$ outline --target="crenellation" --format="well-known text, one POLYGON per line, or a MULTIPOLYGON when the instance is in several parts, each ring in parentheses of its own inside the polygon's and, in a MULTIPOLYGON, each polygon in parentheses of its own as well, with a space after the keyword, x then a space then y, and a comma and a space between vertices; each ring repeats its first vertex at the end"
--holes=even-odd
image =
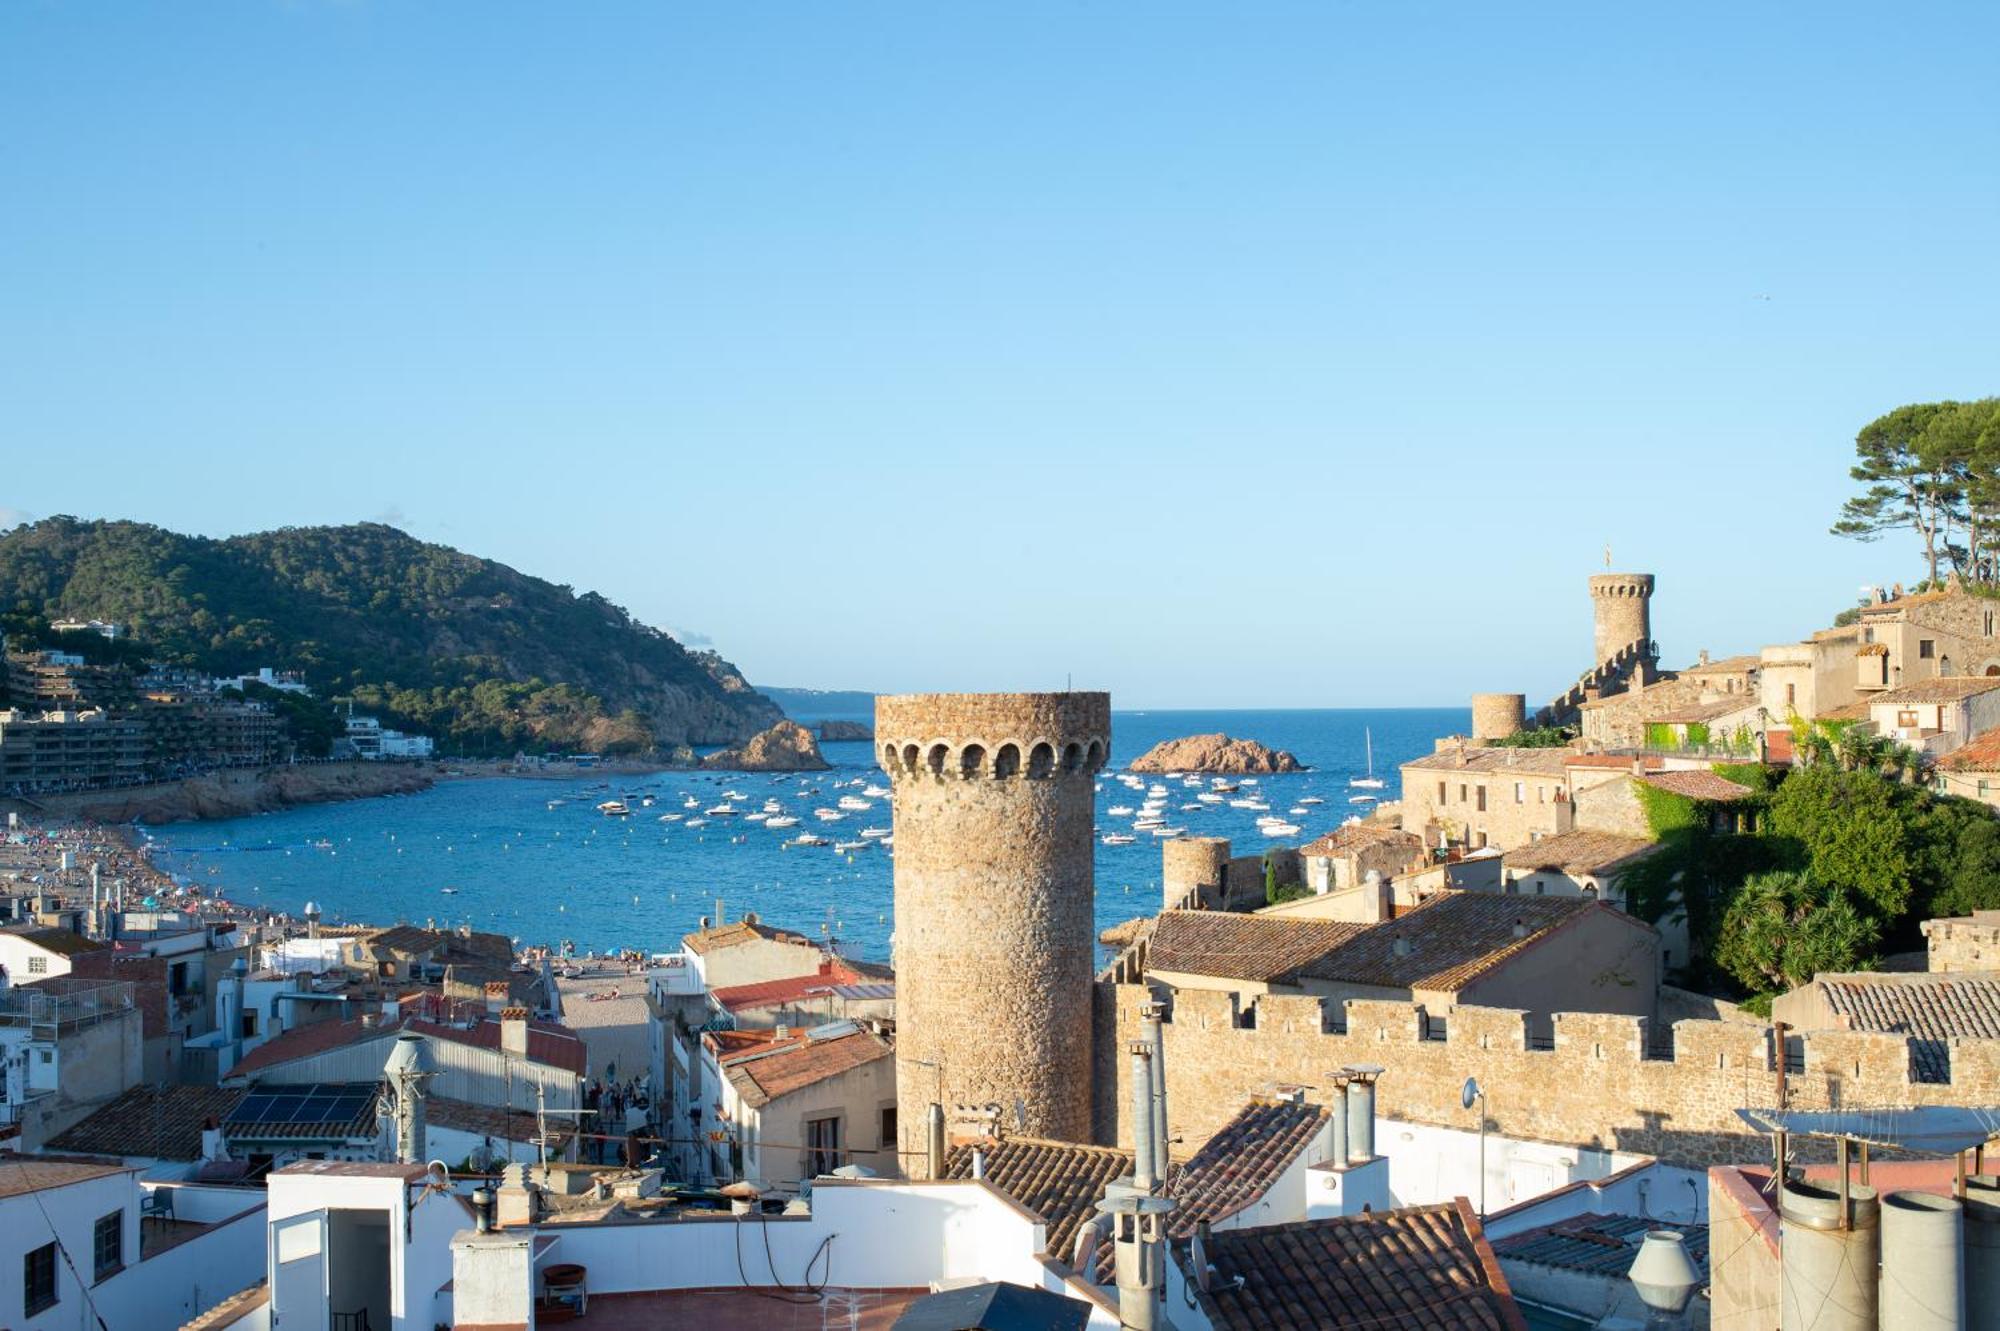
MULTIPOLYGON (((1239 1110, 1244 1096, 1273 1081, 1319 1088, 1343 1064, 1375 1061, 1387 1067, 1376 1092, 1384 1116, 1444 1126, 1465 1125, 1459 1090, 1468 1075, 1490 1088, 1517 1087, 1515 1094, 1494 1096, 1487 1109, 1497 1132, 1567 1144, 1640 1151, 1690 1166, 1766 1159, 1769 1143, 1737 1117, 1738 1107, 1775 1103, 1777 1082, 1766 1026, 1696 1019, 1675 1022, 1672 1057, 1648 1057, 1648 1024, 1643 1018, 1597 1013, 1556 1013, 1554 1049, 1530 1047, 1524 1014, 1510 1009, 1451 1007, 1444 1040, 1425 1039, 1421 1004, 1378 1000, 1347 1000, 1345 1032, 1328 1030, 1312 1016, 1311 998, 1263 996, 1253 1025, 1233 1028, 1230 994, 1180 989, 1165 1029, 1172 1131, 1187 1140, 1203 1140, 1239 1110)), ((1796 1038, 1806 1049, 1806 1071, 1787 1077, 1790 1102, 1800 1106, 1992 1103, 2000 1087, 2000 1041, 1954 1042, 1950 1083, 1912 1082, 1911 1040, 1891 1033, 1824 1032, 1796 1038)), ((1099 1139, 1129 1143, 1126 1068, 1100 1062, 1099 1139)), ((1099 1002, 1116 1017, 1102 1028, 1115 1045, 1136 1037, 1144 985, 1110 986, 1099 1002)))

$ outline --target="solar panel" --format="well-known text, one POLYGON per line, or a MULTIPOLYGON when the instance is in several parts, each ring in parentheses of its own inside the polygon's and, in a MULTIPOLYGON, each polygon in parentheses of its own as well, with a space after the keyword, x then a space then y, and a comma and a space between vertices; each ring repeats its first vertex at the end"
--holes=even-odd
POLYGON ((240 1130, 254 1125, 267 1130, 323 1124, 350 1125, 372 1117, 379 1089, 375 1083, 338 1083, 258 1088, 247 1094, 228 1118, 228 1123, 240 1130))

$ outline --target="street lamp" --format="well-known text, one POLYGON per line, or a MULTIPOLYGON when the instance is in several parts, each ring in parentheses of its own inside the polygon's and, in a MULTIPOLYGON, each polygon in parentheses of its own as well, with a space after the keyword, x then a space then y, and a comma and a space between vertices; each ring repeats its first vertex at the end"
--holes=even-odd
POLYGON ((1479 1218, 1483 1223, 1486 1213, 1486 1109, 1485 1094, 1476 1077, 1468 1077, 1463 1084, 1461 1098, 1463 1108, 1470 1109, 1477 1103, 1479 1112, 1479 1218))

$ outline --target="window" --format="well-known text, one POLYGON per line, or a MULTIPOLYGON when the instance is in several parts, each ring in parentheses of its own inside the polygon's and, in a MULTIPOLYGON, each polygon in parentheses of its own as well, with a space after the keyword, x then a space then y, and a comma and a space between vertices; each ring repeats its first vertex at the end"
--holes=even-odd
POLYGON ((1514 797, 1517 805, 1525 803, 1525 782, 1516 782, 1514 786, 1514 797))
MULTIPOLYGON (((886 1151, 894 1151, 897 1147, 897 1108, 893 1104, 882 1108, 880 1112, 880 1136, 879 1145, 886 1151)), ((897 1162, 892 1159, 884 1162, 892 1165, 897 1162)))
POLYGON ((1484 812, 1487 808, 1487 789, 1483 784, 1476 788, 1476 807, 1478 811, 1484 812))
POLYGON ((253 1010, 246 1010, 241 1013, 241 1036, 245 1039, 255 1039, 258 1034, 258 1022, 259 1014, 253 1010))
POLYGON ((56 1265, 57 1253, 55 1242, 28 1251, 24 1256, 24 1316, 33 1316, 57 1303, 56 1265))
POLYGON ((31 955, 27 960, 27 973, 32 974, 46 974, 48 970, 48 957, 38 955, 31 955))
POLYGON ((1863 642, 1872 645, 1875 641, 1874 631, 1872 627, 1868 627, 1863 629, 1863 642))
POLYGON ((1468 786, 1464 783, 1460 783, 1458 793, 1458 799, 1461 804, 1466 803, 1468 796, 1468 786))
POLYGON ((1992 637, 1995 633, 1995 612, 1991 610, 1986 610, 1983 615, 1983 632, 1985 637, 1992 637))
POLYGON ((1898 712, 1897 727, 1902 728, 1914 728, 1918 726, 1918 713, 1912 709, 1905 709, 1898 712))
POLYGON ((1796 701, 1796 685, 1792 683, 1787 683, 1785 687, 1785 699, 1788 706, 1794 705, 1796 701))
POLYGON ((806 1120, 807 1170, 809 1176, 814 1177, 829 1173, 843 1165, 840 1154, 840 1121, 838 1116, 806 1120))
POLYGON ((1447 802, 1447 782, 1440 780, 1438 784, 1437 801, 1441 805, 1447 802))
POLYGON ((1979 798, 1983 800, 1987 799, 1989 795, 1989 781, 1986 779, 1980 779, 1977 783, 1977 793, 1979 798))
POLYGON ((1918 646, 1918 655, 1920 659, 1933 659, 1935 655, 1935 641, 1930 639, 1920 639, 1918 646))
POLYGON ((95 1223, 93 1238, 94 1266, 94 1280, 99 1282, 123 1268, 124 1213, 122 1209, 100 1217, 95 1223))

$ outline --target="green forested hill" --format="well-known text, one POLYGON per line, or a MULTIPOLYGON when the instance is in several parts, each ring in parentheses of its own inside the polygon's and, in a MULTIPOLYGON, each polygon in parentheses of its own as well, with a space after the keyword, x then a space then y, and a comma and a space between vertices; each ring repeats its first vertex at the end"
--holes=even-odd
POLYGON ((774 722, 782 713, 718 656, 694 653, 607 601, 378 524, 286 529, 220 540, 187 536, 144 524, 54 517, 0 534, 0 612, 12 641, 44 635, 46 621, 67 616, 118 621, 154 658, 225 674, 265 666, 303 670, 318 697, 349 696, 389 721, 434 734, 447 752, 508 752, 518 747, 630 752, 737 741, 774 722))

